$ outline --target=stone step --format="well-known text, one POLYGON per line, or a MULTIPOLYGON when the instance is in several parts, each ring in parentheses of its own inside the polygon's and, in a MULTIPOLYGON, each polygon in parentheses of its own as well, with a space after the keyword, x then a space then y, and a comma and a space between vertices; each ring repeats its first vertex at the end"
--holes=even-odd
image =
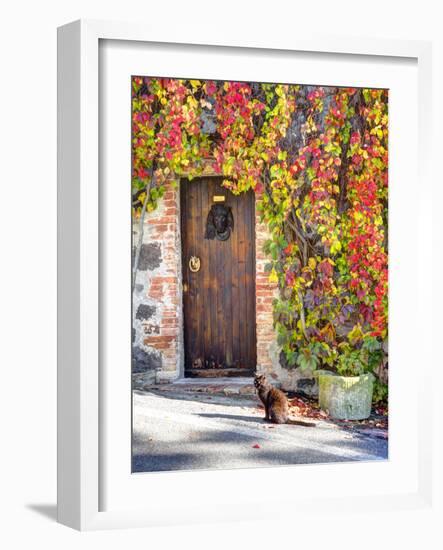
POLYGON ((163 393, 177 394, 184 393, 205 393, 213 395, 220 395, 233 396, 237 395, 244 396, 251 396, 255 395, 255 390, 252 377, 240 377, 236 378, 226 377, 221 378, 185 378, 169 384, 149 384, 142 387, 146 391, 153 391, 163 393))

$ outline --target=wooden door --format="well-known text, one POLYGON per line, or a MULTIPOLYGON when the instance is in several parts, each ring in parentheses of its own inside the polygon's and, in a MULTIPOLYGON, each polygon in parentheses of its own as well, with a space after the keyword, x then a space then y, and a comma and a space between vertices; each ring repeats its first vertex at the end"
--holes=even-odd
POLYGON ((185 376, 249 376, 255 371, 256 363, 255 271, 255 204, 253 191, 236 196, 221 186, 222 178, 206 177, 181 181, 181 224, 185 365, 185 376), (212 213, 211 221, 218 224, 219 232, 212 222, 208 233, 208 215, 212 213), (227 230, 223 231, 223 211, 227 216, 227 230), (227 235, 233 221, 233 227, 227 235))

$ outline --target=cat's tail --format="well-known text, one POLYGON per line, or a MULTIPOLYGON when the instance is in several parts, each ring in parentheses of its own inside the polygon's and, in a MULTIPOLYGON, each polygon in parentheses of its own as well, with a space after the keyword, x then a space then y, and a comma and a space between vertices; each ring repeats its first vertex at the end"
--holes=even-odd
POLYGON ((290 418, 290 419, 287 420, 287 424, 296 425, 307 427, 315 427, 316 425, 316 423, 311 422, 307 422, 299 420, 295 420, 290 418))

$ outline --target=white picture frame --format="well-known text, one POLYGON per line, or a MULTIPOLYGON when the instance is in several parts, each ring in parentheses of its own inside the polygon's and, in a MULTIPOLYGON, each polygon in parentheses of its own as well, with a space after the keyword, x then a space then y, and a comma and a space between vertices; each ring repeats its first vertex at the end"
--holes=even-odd
MULTIPOLYGON (((428 155, 430 136, 431 45, 425 42, 311 36, 298 33, 296 37, 254 37, 253 32, 240 37, 200 34, 189 38, 185 27, 160 28, 119 22, 78 21, 60 28, 58 34, 58 281, 58 519, 60 523, 82 530, 160 525, 198 521, 212 521, 260 518, 270 514, 266 507, 266 492, 250 493, 250 504, 247 509, 238 498, 239 505, 227 510, 222 505, 185 507, 180 495, 192 475, 201 485, 212 481, 224 484, 229 477, 237 482, 254 484, 254 475, 226 471, 217 478, 214 472, 180 473, 180 478, 175 474, 177 505, 135 507, 124 502, 111 510, 102 510, 99 484, 103 482, 102 461, 103 444, 102 422, 105 409, 101 402, 105 397, 100 383, 102 370, 99 346, 101 325, 100 318, 100 267, 101 257, 99 212, 102 207, 99 189, 99 159, 100 147, 99 110, 100 41, 111 40, 132 43, 194 44, 203 50, 215 47, 231 48, 232 55, 247 48, 275 52, 306 52, 336 56, 370 56, 414 60, 418 73, 418 141, 417 160, 420 195, 417 224, 424 235, 432 223, 424 198, 430 183, 428 155)), ((417 404, 414 424, 417 428, 417 477, 409 488, 385 493, 378 505, 390 509, 427 507, 431 505, 432 483, 431 423, 421 421, 425 413, 425 381, 429 386, 432 374, 432 358, 430 349, 422 367, 427 372, 414 387, 417 404)), ((346 495, 330 494, 327 500, 337 510, 352 510, 356 505, 369 513, 377 493, 360 494, 345 490, 346 495)), ((431 288, 423 283, 425 275, 420 269, 416 275, 417 289, 417 307, 422 315, 429 315, 431 288)), ((155 495, 173 474, 152 474, 150 499, 155 502, 155 495)), ((418 253, 417 265, 426 265, 431 260, 432 248, 425 244, 418 253)), ((312 504, 326 498, 320 493, 310 499, 312 504)), ((350 478, 357 482, 359 473, 354 471, 350 478)), ((342 470, 350 465, 338 465, 342 470)))

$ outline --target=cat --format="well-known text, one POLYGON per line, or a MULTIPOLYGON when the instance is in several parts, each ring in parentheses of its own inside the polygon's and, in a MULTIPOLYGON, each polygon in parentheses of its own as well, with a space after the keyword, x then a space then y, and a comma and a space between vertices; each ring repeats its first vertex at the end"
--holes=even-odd
POLYGON ((293 424, 303 426, 315 426, 314 423, 293 420, 289 418, 289 407, 286 395, 280 390, 272 386, 267 380, 265 374, 255 374, 254 383, 258 395, 265 408, 265 420, 278 424, 293 424))

